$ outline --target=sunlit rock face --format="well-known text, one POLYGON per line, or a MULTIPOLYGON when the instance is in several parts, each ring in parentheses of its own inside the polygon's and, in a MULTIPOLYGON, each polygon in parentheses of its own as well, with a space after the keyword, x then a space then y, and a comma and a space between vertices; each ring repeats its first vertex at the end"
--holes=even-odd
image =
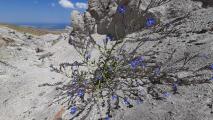
POLYGON ((149 0, 142 0, 140 3, 140 0, 89 0, 89 8, 88 10, 92 16, 92 17, 96 19, 97 27, 97 32, 100 34, 110 34, 114 36, 115 38, 119 38, 123 37, 127 34, 135 32, 145 27, 145 22, 147 18, 156 18, 157 20, 157 16, 153 13, 149 12, 145 15, 144 12, 149 3, 149 0))
POLYGON ((171 1, 167 4, 160 5, 159 7, 155 7, 150 9, 144 14, 148 7, 151 0, 89 0, 88 3, 88 11, 91 15, 91 17, 95 19, 95 23, 97 24, 97 33, 102 34, 110 34, 116 38, 121 38, 128 34, 133 33, 139 31, 143 28, 147 26, 145 26, 146 20, 149 18, 153 18, 157 20, 156 24, 158 24, 169 20, 179 16, 183 16, 185 12, 186 13, 190 11, 198 10, 202 7, 209 7, 213 6, 213 2, 210 0, 179 0, 177 1, 173 0, 171 1), (189 6, 185 7, 186 3, 189 6), (196 2, 191 2, 193 1, 198 1, 196 2), (121 9, 118 8, 123 8, 121 9))
POLYGON ((195 1, 202 2, 204 4, 201 6, 206 8, 207 7, 213 7, 213 1, 211 0, 193 0, 191 1, 195 1))
POLYGON ((72 10, 71 17, 72 26, 74 31, 84 31, 84 19, 82 14, 80 14, 80 12, 75 10, 73 12, 72 10))
POLYGON ((96 33, 97 32, 95 27, 96 25, 95 26, 96 22, 95 24, 95 19, 93 18, 89 12, 85 12, 84 17, 86 31, 92 34, 92 33, 96 33))

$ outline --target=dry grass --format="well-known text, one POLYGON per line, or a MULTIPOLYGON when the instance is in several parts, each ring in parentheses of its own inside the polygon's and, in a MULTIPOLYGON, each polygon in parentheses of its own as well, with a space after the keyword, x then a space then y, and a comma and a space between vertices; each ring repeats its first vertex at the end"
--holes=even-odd
POLYGON ((4 41, 0 38, 0 49, 1 47, 6 45, 6 42, 4 41))
POLYGON ((49 33, 54 34, 60 34, 65 31, 62 30, 52 31, 51 30, 39 29, 34 28, 30 27, 22 27, 14 25, 8 24, 0 24, 0 27, 9 27, 7 28, 13 29, 19 32, 33 34, 31 35, 35 35, 42 36, 40 35, 51 34, 49 33))
POLYGON ((0 36, 0 47, 9 45, 10 44, 14 42, 14 40, 9 38, 4 38, 0 36))

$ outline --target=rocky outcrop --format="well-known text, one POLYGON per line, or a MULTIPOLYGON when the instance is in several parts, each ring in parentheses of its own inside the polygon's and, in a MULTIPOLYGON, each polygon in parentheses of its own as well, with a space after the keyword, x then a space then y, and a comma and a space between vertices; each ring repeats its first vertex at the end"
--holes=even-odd
POLYGON ((91 33, 95 33, 102 34, 110 34, 113 36, 117 39, 123 37, 128 34, 131 33, 135 32, 145 27, 147 17, 148 18, 152 18, 156 19, 157 23, 156 24, 160 21, 158 19, 159 13, 155 12, 148 12, 146 8, 148 7, 149 3, 149 1, 143 0, 142 1, 136 0, 132 1, 128 0, 115 1, 107 0, 89 0, 89 6, 88 11, 83 14, 78 13, 80 12, 74 11, 72 13, 72 18, 71 16, 74 31, 82 31, 91 33), (118 10, 121 6, 123 10, 123 13, 119 12, 118 10))
POLYGON ((85 28, 83 15, 79 13, 81 12, 75 10, 73 12, 72 10, 71 17, 72 26, 74 31, 84 31, 85 28))
POLYGON ((193 1, 197 1, 202 2, 202 7, 206 7, 204 8, 208 7, 212 7, 213 5, 213 1, 211 0, 191 0, 193 1))
POLYGON ((90 13, 91 12, 85 12, 84 17, 85 26, 86 30, 90 33, 96 33, 97 32, 95 26, 96 28, 95 18, 92 17, 90 13))
POLYGON ((145 27, 145 24, 146 18, 156 18, 156 17, 153 13, 149 12, 147 14, 143 14, 144 11, 148 4, 145 4, 148 2, 143 1, 144 4, 142 4, 137 0, 130 1, 130 0, 113 1, 109 0, 89 0, 89 7, 88 11, 91 13, 92 17, 96 19, 97 28, 97 32, 100 34, 110 34, 116 38, 117 39, 123 37, 128 34, 140 30, 140 29, 145 27), (124 13, 121 13, 118 11, 119 7, 124 7, 121 9, 124 9, 124 13))
MULTIPOLYGON (((71 16, 74 31, 82 31, 87 32, 92 34, 97 32, 98 34, 102 34, 104 35, 109 34, 118 39, 128 34, 133 33, 142 29, 146 27, 146 19, 152 18, 156 20, 156 24, 166 23, 170 19, 181 16, 195 10, 202 8, 201 2, 203 2, 203 5, 209 3, 209 6, 211 6, 211 2, 202 1, 198 2, 191 2, 191 0, 181 0, 177 1, 171 0, 163 0, 163 2, 158 3, 158 2, 150 4, 151 0, 88 0, 88 10, 83 14, 78 13, 80 12, 74 11, 71 16), (123 13, 118 11, 119 7, 122 7, 123 13), (186 3, 189 7, 184 7, 186 3)), ((199 1, 201 0, 197 0, 195 1, 199 1)))
POLYGON ((74 10, 75 11, 72 11, 71 15, 71 19, 73 30, 71 31, 77 31, 83 33, 87 32, 91 33, 95 33, 95 19, 93 18, 92 17, 90 13, 88 12, 84 12, 86 13, 82 14, 78 11, 74 10))

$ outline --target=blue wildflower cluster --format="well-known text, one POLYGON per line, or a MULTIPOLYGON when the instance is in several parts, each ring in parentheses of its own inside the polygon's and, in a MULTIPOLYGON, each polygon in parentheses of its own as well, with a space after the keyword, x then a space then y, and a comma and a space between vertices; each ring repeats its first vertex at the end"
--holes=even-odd
POLYGON ((113 35, 109 34, 106 36, 107 43, 108 41, 112 41, 113 39, 113 35))
POLYGON ((84 90, 80 89, 79 88, 78 95, 79 97, 83 97, 84 95, 84 90))
POLYGON ((123 101, 125 105, 129 106, 130 104, 130 103, 127 98, 124 98, 124 101, 123 101))
POLYGON ((123 5, 119 5, 117 8, 117 12, 121 14, 124 14, 126 11, 126 7, 123 5))
POLYGON ((176 92, 177 94, 177 83, 174 83, 172 86, 172 88, 175 94, 176 92))
POLYGON ((108 113, 106 117, 104 120, 110 120, 110 115, 108 113))
POLYGON ((210 69, 213 70, 213 63, 211 66, 210 64, 210 69))
POLYGON ((118 96, 116 95, 112 95, 112 100, 117 100, 118 96))
MULTIPOLYGON (((92 37, 89 44, 82 44, 84 49, 79 48, 78 52, 85 58, 83 62, 83 68, 87 67, 89 69, 79 69, 79 66, 72 66, 72 79, 67 85, 65 85, 61 88, 63 96, 64 91, 67 92, 68 104, 70 112, 73 116, 77 113, 81 113, 82 111, 87 112, 87 108, 96 106, 98 111, 102 107, 107 106, 107 112, 106 117, 101 119, 109 120, 111 118, 110 113, 117 109, 121 107, 130 107, 136 104, 142 104, 146 97, 146 93, 154 97, 152 98, 159 98, 167 97, 171 96, 171 92, 177 93, 179 83, 173 82, 169 75, 167 74, 169 70, 166 70, 161 67, 161 64, 157 65, 159 61, 153 59, 152 55, 158 54, 154 52, 149 55, 149 51, 141 53, 141 51, 137 51, 140 46, 132 49, 134 51, 124 49, 126 44, 129 40, 123 39, 117 40, 116 36, 111 35, 113 34, 107 34, 105 40, 103 38, 104 46, 97 44, 92 37), (91 52, 85 52, 93 46, 98 49, 100 54, 98 61, 94 60, 95 61, 91 60, 91 52), (156 87, 155 84, 163 84, 168 83, 173 88, 168 92, 163 92, 156 87), (106 44, 110 41, 117 41, 111 43, 112 49, 106 44), (134 57, 137 54, 143 54, 143 56, 134 57), (148 57, 145 61, 144 57, 145 56, 151 56, 150 57, 148 57), (113 106, 110 102, 114 102, 113 106), (142 94, 141 90, 144 90, 142 94)), ((117 15, 121 18, 125 19, 124 15, 127 13, 127 6, 123 5, 119 5, 117 8, 117 15)), ((151 17, 146 19, 144 23, 145 28, 150 28, 156 25, 157 23, 156 19, 151 17)), ((141 35, 132 42, 145 42, 143 38, 149 39, 145 34, 145 38, 141 35)), ((160 24, 153 33, 163 30, 164 32, 165 28, 160 29, 159 30, 160 24)), ((210 67, 213 71, 213 63, 210 67)), ((213 76, 212 78, 209 80, 213 80, 213 76)), ((157 38, 156 41, 160 39, 157 38)), ((103 113, 99 111, 100 114, 103 113)), ((124 30, 128 32, 128 30, 124 30)))
POLYGON ((155 25, 156 24, 156 20, 153 18, 148 18, 146 22, 146 26, 149 27, 151 27, 155 25))
POLYGON ((145 57, 141 56, 139 57, 138 57, 130 62, 130 65, 131 69, 135 69, 139 66, 141 66, 143 69, 145 65, 144 62, 144 58, 145 57))
POLYGON ((169 97, 170 95, 170 93, 168 92, 163 92, 163 96, 165 97, 169 97))
POLYGON ((74 106, 70 108, 70 114, 75 114, 78 110, 79 109, 75 106, 74 106))

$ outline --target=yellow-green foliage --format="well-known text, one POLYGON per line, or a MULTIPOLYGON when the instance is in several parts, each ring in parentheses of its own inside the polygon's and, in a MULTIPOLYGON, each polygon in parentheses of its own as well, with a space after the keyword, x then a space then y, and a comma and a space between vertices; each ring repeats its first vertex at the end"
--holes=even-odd
POLYGON ((8 24, 0 24, 0 28, 2 26, 3 27, 7 27, 14 30, 19 31, 17 32, 28 33, 34 35, 38 35, 39 36, 51 33, 52 34, 59 34, 65 31, 61 30, 62 31, 57 30, 59 31, 54 31, 42 29, 38 29, 30 27, 22 27, 14 25, 8 24))

